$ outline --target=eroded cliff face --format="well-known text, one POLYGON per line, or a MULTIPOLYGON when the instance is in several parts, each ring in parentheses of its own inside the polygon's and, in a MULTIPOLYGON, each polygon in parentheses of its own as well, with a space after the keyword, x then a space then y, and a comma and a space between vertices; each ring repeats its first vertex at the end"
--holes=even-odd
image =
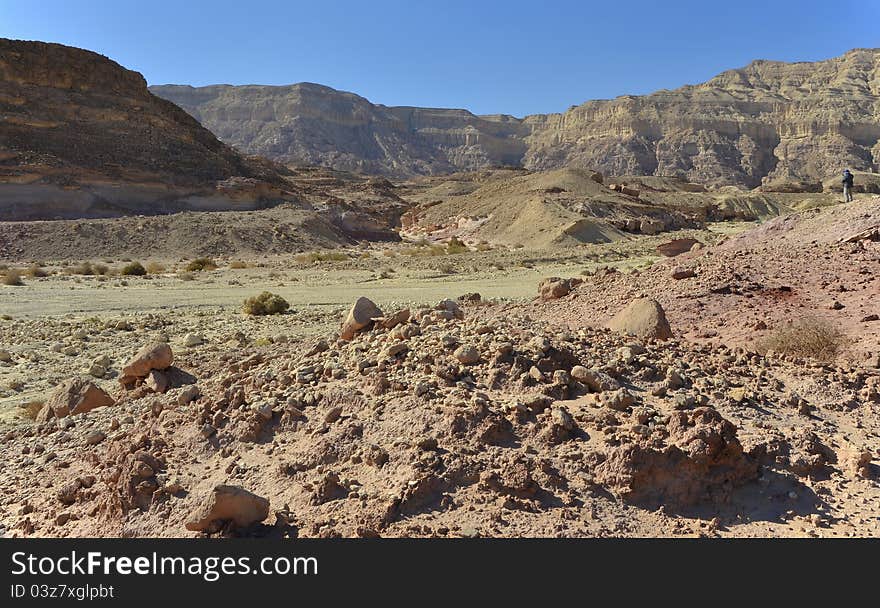
POLYGON ((287 163, 315 163, 342 169, 401 176, 444 173, 495 166, 520 165, 530 169, 589 168, 611 175, 669 175, 711 185, 734 184, 751 188, 767 181, 806 179, 815 181, 838 172, 844 166, 861 170, 877 170, 880 149, 880 50, 857 49, 837 58, 813 63, 754 62, 745 68, 725 72, 703 84, 651 94, 588 102, 561 114, 535 115, 520 119, 507 116, 476 116, 462 110, 403 108, 375 105, 360 97, 317 85, 303 84, 286 87, 215 87, 158 86, 151 91, 182 106, 223 140, 248 153, 262 154, 287 163))
POLYGON ((286 86, 235 86, 221 85, 197 88, 173 85, 151 87, 152 92, 183 107, 224 141, 247 153, 264 155, 279 161, 294 164, 320 164, 338 169, 403 177, 414 175, 444 173, 501 164, 519 164, 525 151, 524 137, 528 131, 519 120, 506 116, 478 117, 465 110, 378 106, 356 95, 309 83, 286 86))
POLYGON ((179 107, 150 93, 143 77, 96 53, 57 44, 0 39, 0 219, 24 219, 116 215, 134 212, 158 212, 200 207, 215 208, 244 208, 255 205, 266 196, 279 196, 285 183, 270 164, 247 159, 222 142, 179 107))
POLYGON ((757 186, 764 180, 817 179, 839 172, 845 166, 858 169, 876 170, 880 155, 880 50, 854 50, 839 58, 813 63, 754 62, 742 69, 728 71, 703 84, 643 96, 585 103, 563 114, 527 117, 531 129, 524 165, 539 169, 568 165, 594 167, 611 174, 679 175, 700 183, 757 186))

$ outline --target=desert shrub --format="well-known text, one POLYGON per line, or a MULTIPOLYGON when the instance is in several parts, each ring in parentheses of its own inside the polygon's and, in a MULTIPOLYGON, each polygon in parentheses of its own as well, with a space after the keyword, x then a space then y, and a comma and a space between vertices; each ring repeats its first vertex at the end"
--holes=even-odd
POLYGON ((156 262, 150 262, 146 265, 146 269, 149 274, 162 274, 165 270, 165 266, 160 263, 156 262))
POLYGON ((21 278, 21 273, 19 270, 10 268, 11 269, 7 269, 3 275, 2 280, 3 284, 9 286, 19 286, 23 285, 21 278))
POLYGON ((834 359, 844 346, 845 336, 839 329, 827 321, 810 318, 780 328, 758 341, 757 346, 759 352, 773 351, 774 353, 798 357, 814 358, 820 361, 830 361, 834 359))
POLYGON ((71 274, 82 275, 94 275, 94 270, 90 262, 83 262, 67 269, 71 274))
POLYGON ((449 254, 453 254, 464 253, 470 251, 466 244, 457 238, 453 236, 448 242, 446 246, 446 252, 449 254))
POLYGON ((189 262, 185 268, 185 270, 192 272, 200 271, 213 270, 217 268, 217 265, 213 259, 206 257, 200 257, 189 262))
POLYGON ((34 278, 40 278, 49 276, 49 272, 43 268, 38 264, 34 264, 29 267, 27 271, 27 275, 34 278))
POLYGON ((99 263, 95 264, 87 261, 76 265, 71 268, 68 268, 68 272, 72 274, 87 276, 100 275, 104 275, 108 273, 109 268, 107 265, 99 263))
POLYGON ((190 272, 183 272, 178 274, 178 278, 183 281, 192 281, 196 278, 194 274, 190 272))
POLYGON ((243 306, 243 313, 253 315, 264 315, 279 314, 283 313, 289 309, 289 303, 279 295, 265 291, 257 296, 252 297, 245 300, 243 306))
POLYGON ((130 263, 126 265, 120 270, 120 274, 124 276, 143 276, 147 274, 147 271, 144 267, 140 262, 135 261, 130 263))
POLYGON ((400 252, 404 255, 416 257, 431 257, 443 255, 446 253, 445 247, 441 245, 422 245, 418 244, 414 246, 404 249, 400 252))
POLYGON ((31 420, 35 420, 38 414, 42 409, 45 403, 45 401, 33 400, 22 404, 23 413, 25 417, 31 420))
POLYGON ((235 269, 243 269, 248 268, 248 264, 246 263, 247 262, 235 260, 237 261, 232 261, 230 264, 230 268, 235 269))
POLYGON ((347 253, 335 251, 327 251, 323 252, 312 252, 297 254, 294 256, 294 260, 299 263, 311 263, 329 261, 344 261, 350 259, 347 253))
POLYGON ((404 255, 419 257, 431 257, 456 254, 468 252, 469 248, 461 241, 454 237, 444 244, 430 244, 426 239, 422 238, 414 242, 412 247, 405 248, 400 252, 404 255))

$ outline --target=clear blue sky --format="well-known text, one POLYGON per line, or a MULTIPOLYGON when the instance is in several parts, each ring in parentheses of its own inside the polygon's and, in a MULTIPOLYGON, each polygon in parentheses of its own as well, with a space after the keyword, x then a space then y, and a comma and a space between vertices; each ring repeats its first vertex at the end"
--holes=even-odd
POLYGON ((478 113, 525 114, 558 111, 589 99, 644 93, 704 81, 724 69, 740 67, 757 58, 792 61, 825 59, 855 47, 880 47, 880 3, 876 0, 790 0, 608 1, 518 0, 494 1, 291 0, 207 1, 127 0, 0 0, 0 36, 58 42, 97 51, 144 75, 150 84, 287 84, 306 80, 357 93, 379 104, 466 108, 478 113))

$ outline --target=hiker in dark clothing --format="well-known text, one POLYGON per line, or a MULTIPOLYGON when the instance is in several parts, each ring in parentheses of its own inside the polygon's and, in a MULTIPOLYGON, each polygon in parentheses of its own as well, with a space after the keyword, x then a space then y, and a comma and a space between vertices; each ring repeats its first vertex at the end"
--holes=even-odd
POLYGON ((854 178, 853 174, 848 170, 850 169, 845 169, 843 173, 843 178, 842 180, 845 202, 850 202, 853 200, 852 191, 854 183, 854 178))

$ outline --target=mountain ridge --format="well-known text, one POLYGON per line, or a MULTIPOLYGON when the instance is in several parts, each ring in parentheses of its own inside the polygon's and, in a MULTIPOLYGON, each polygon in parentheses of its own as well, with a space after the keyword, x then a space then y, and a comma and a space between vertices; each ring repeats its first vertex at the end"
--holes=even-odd
POLYGON ((838 57, 816 62, 787 62, 759 59, 739 68, 726 70, 704 82, 642 95, 624 95, 605 100, 590 100, 562 112, 518 117, 501 114, 476 115, 465 109, 428 108, 374 104, 362 96, 311 82, 288 85, 211 85, 203 88, 184 85, 153 85, 149 90, 180 105, 226 142, 246 152, 293 164, 319 164, 338 169, 402 177, 504 166, 520 166, 544 171, 568 166, 595 169, 607 174, 672 175, 707 184, 751 187, 784 180, 821 180, 844 165, 861 170, 876 170, 880 157, 880 49, 853 49, 838 57), (798 140, 809 135, 824 140, 813 144, 798 140))

